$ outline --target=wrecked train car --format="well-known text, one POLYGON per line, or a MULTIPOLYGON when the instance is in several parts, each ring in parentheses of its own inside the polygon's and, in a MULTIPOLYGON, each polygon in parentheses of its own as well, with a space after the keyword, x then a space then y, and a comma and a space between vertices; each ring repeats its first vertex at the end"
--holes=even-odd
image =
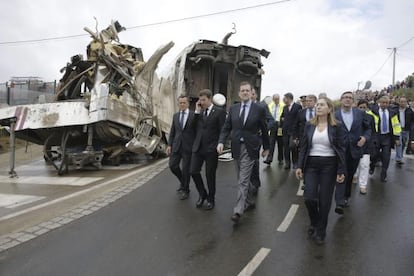
MULTIPOLYGON (((268 52, 245 46, 231 46, 227 44, 228 34, 222 43, 206 40, 200 40, 184 49, 169 70, 161 76, 157 75, 156 68, 163 55, 173 47, 173 41, 161 47, 145 62, 141 49, 130 45, 119 43, 118 33, 125 29, 117 22, 112 22, 110 26, 100 32, 84 28, 93 37, 88 46, 86 59, 81 55, 75 55, 61 71, 63 76, 59 83, 56 101, 50 103, 16 106, 0 109, 0 123, 10 126, 11 140, 17 137, 43 146, 45 160, 56 168, 58 174, 67 173, 71 164, 79 169, 87 165, 92 165, 100 169, 104 159, 114 164, 119 164, 121 156, 126 153, 157 155, 164 153, 172 116, 176 110, 176 98, 182 94, 188 95, 194 104, 201 89, 208 88, 216 94, 220 93, 226 96, 228 105, 237 100, 239 82, 249 79, 260 96, 262 68, 261 56, 268 56, 268 52)), ((14 162, 11 161, 10 175, 15 175, 14 162)))

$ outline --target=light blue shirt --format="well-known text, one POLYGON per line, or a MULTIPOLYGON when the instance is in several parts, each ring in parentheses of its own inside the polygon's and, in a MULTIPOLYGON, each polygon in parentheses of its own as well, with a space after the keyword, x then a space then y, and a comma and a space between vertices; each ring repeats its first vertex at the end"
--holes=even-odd
POLYGON ((313 116, 312 118, 316 116, 315 115, 315 109, 307 108, 306 113, 306 121, 309 121, 311 119, 310 115, 310 111, 312 110, 312 114, 313 116))
POLYGON ((390 132, 389 125, 389 114, 388 109, 379 109, 380 116, 381 122, 381 129, 380 127, 381 134, 388 134, 390 132), (384 116, 383 111, 385 111, 385 121, 384 118, 384 116), (387 122, 384 124, 384 121, 387 122), (384 129, 384 126, 385 126, 386 129, 384 129))
POLYGON ((243 102, 241 102, 240 111, 239 115, 240 117, 243 110, 243 106, 246 105, 245 110, 244 118, 243 120, 243 124, 245 123, 250 110, 251 104, 252 103, 249 99, 249 101, 245 103, 243 102))
POLYGON ((348 130, 349 131, 350 131, 352 126, 353 120, 353 112, 351 108, 350 111, 344 111, 342 108, 341 110, 341 114, 345 125, 348 130))
POLYGON ((401 128, 405 128, 405 110, 407 109, 399 109, 399 117, 401 128))
MULTIPOLYGON (((189 115, 189 110, 188 108, 185 110, 184 111, 183 126, 185 126, 189 115)), ((179 122, 181 122, 182 111, 180 111, 179 114, 179 122)))

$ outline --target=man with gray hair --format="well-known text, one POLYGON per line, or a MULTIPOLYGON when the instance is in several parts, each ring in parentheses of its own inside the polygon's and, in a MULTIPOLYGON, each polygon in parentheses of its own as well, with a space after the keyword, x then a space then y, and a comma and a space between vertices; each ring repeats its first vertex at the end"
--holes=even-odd
POLYGON ((272 102, 268 105, 268 109, 272 115, 275 121, 274 125, 270 129, 270 146, 269 153, 264 163, 270 165, 273 160, 274 153, 276 144, 277 142, 278 152, 278 157, 279 165, 283 164, 283 145, 282 132, 280 126, 280 119, 284 106, 284 104, 280 102, 280 98, 279 94, 274 94, 272 98, 272 102))

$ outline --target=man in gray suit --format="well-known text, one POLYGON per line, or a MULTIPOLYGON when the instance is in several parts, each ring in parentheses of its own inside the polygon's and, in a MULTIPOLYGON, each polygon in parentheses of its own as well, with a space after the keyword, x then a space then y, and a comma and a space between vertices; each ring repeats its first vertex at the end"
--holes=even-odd
POLYGON ((223 152, 224 144, 231 132, 231 149, 233 157, 237 161, 238 187, 237 202, 231 218, 235 223, 239 222, 241 216, 247 208, 254 208, 253 186, 250 180, 254 165, 258 158, 261 145, 263 145, 263 149, 262 156, 267 156, 269 147, 269 140, 266 119, 266 110, 264 106, 251 102, 252 88, 250 83, 241 81, 240 85, 239 96, 242 103, 237 103, 231 106, 224 125, 221 131, 217 147, 217 151, 220 155, 223 152))

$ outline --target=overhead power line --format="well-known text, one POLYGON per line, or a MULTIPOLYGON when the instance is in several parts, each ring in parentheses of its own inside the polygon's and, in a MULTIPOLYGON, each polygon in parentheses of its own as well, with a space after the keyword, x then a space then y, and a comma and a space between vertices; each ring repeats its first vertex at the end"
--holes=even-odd
POLYGON ((404 46, 414 39, 414 36, 413 36, 405 42, 403 43, 399 46, 396 48, 400 48, 404 46))
POLYGON ((372 80, 383 68, 390 58, 392 56, 393 52, 390 52, 390 53, 384 62, 380 67, 369 79, 372 80))
POLYGON ((398 57, 399 56, 413 60, 414 60, 414 58, 406 55, 405 54, 397 53, 398 57))
MULTIPOLYGON (((125 28, 128 30, 147 27, 166 24, 177 22, 185 21, 202 18, 231 13, 246 10, 253 9, 279 4, 286 2, 293 1, 291 0, 281 0, 277 1, 272 2, 245 7, 221 11, 205 14, 168 20, 140 25, 125 28)), ((90 36, 87 34, 78 34, 76 35, 60 36, 44 38, 27 40, 11 41, 0 42, 0 46, 7 45, 15 45, 33 43, 40 42, 44 42, 58 40, 76 38, 90 36)))

